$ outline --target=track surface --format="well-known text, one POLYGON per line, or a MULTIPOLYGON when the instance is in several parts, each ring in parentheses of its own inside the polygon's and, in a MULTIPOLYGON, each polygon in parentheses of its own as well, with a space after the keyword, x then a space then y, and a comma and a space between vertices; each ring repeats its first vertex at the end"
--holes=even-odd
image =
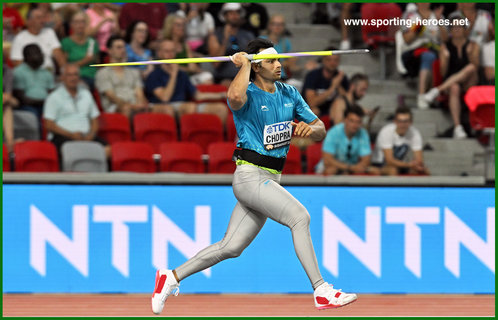
MULTIPOLYGON (((495 295, 384 295, 361 294, 358 300, 350 305, 341 308, 318 311, 314 308, 312 294, 273 294, 269 295, 253 294, 249 295, 229 294, 182 294, 177 297, 171 296, 168 300, 161 316, 278 316, 282 317, 291 316, 318 316, 328 317, 337 316, 341 317, 362 316, 390 317, 395 316, 486 316, 491 317, 495 315, 495 295)), ((154 316, 150 310, 150 295, 135 294, 3 294, 3 316, 136 316, 140 317, 149 316, 154 316)))

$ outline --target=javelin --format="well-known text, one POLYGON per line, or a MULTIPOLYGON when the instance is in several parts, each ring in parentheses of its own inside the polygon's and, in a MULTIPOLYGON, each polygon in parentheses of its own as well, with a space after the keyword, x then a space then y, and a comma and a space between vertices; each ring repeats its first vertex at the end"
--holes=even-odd
MULTIPOLYGON (((210 57, 188 58, 158 60, 135 62, 112 63, 100 64, 89 65, 93 67, 112 66, 134 66, 138 65, 171 64, 218 62, 226 62, 231 61, 230 56, 220 56, 216 57, 210 57)), ((265 59, 274 59, 287 58, 300 57, 323 56, 336 55, 353 54, 368 53, 369 49, 355 49, 353 50, 343 50, 321 51, 302 52, 275 54, 249 54, 245 56, 250 60, 265 59)))

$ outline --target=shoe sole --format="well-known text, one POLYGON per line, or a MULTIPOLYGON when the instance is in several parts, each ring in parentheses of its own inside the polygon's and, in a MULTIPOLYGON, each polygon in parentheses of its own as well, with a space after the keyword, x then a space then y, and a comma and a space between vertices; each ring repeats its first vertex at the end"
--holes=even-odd
MULTIPOLYGON (((155 295, 160 293, 165 283, 165 278, 162 282, 162 284, 159 290, 158 289, 158 284, 162 281, 160 281, 161 279, 160 274, 158 269, 156 272, 155 282, 155 286, 154 291, 151 298, 151 303, 153 306, 154 302, 153 300, 155 295)), ((152 312, 157 315, 158 314, 159 314, 163 311, 155 312, 152 308, 152 312)))
POLYGON ((334 309, 346 306, 358 300, 357 298, 349 302, 342 305, 337 305, 331 304, 323 306, 317 307, 315 307, 319 310, 334 309))

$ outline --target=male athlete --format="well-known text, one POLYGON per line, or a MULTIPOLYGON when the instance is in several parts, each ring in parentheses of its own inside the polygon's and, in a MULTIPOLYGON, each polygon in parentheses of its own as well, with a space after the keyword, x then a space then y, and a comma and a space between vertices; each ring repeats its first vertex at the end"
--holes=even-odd
MULTIPOLYGON (((291 229, 295 251, 308 276, 314 290, 315 306, 319 309, 334 308, 346 305, 358 299, 356 294, 348 294, 335 289, 323 280, 319 270, 309 231, 310 216, 304 206, 279 184, 290 142, 293 128, 296 136, 309 137, 316 141, 322 141, 326 133, 323 123, 316 117, 300 95, 296 88, 277 81, 281 75, 281 65, 278 59, 249 60, 244 52, 240 52, 231 57, 234 64, 240 69, 228 90, 228 104, 233 113, 239 140, 234 155, 237 166, 233 180, 233 192, 238 201, 232 213, 226 234, 221 241, 205 248, 192 258, 174 270, 161 269, 156 272, 156 281, 152 299, 152 311, 157 314, 162 312, 167 297, 175 290, 177 295, 180 281, 193 274, 208 268, 225 259, 239 256, 256 236, 263 226, 267 218, 277 221, 291 229), (296 124, 293 119, 299 119, 296 124)), ((247 49, 248 53, 278 54, 269 40, 258 38, 250 42, 247 49)))

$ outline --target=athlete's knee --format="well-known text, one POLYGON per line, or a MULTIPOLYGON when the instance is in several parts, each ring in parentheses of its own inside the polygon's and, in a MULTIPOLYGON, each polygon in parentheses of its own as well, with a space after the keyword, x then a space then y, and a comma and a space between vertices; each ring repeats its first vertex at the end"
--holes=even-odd
POLYGON ((292 220, 290 225, 288 226, 292 229, 297 228, 305 228, 309 227, 310 223, 310 216, 308 212, 304 206, 300 205, 292 208, 289 213, 292 217, 292 220))
POLYGON ((221 255, 222 255, 224 259, 233 258, 239 257, 243 251, 244 249, 244 247, 240 245, 228 245, 221 249, 221 255))

